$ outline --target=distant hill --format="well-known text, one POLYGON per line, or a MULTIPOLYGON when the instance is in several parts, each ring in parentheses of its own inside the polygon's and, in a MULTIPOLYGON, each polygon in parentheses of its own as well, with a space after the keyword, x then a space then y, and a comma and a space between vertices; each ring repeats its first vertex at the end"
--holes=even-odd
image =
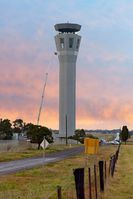
MULTIPOLYGON (((86 129, 85 131, 87 134, 90 133, 96 133, 109 134, 115 134, 120 132, 120 129, 106 130, 108 129, 102 130, 103 129, 90 130, 86 129)), ((59 130, 53 130, 52 129, 53 133, 58 134, 59 132, 59 130)), ((130 131, 129 131, 132 136, 133 134, 133 130, 132 130, 130 131)))
POLYGON ((120 132, 120 129, 106 130, 108 129, 104 130, 98 129, 96 130, 85 130, 86 133, 96 133, 109 134, 115 134, 120 132))

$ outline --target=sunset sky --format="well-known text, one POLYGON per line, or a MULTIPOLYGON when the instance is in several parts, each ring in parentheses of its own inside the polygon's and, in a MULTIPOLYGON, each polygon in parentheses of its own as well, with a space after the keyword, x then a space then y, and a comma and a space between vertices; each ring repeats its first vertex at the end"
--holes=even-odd
POLYGON ((45 92, 44 102, 40 122, 40 124, 54 129, 58 129, 59 85, 59 68, 58 57, 53 54, 56 51, 54 37, 57 34, 54 29, 54 24, 68 22, 81 24, 82 26, 80 33, 82 39, 77 62, 77 77, 76 81, 77 85, 76 110, 76 127, 87 129, 110 129, 119 128, 126 124, 131 129, 133 129, 133 1, 129 0, 112 0, 110 1, 104 0, 41 0, 0 0, 0 118, 7 118, 12 121, 17 118, 21 118, 26 122, 31 122, 36 124, 44 81, 46 72, 48 72, 48 80, 45 92))

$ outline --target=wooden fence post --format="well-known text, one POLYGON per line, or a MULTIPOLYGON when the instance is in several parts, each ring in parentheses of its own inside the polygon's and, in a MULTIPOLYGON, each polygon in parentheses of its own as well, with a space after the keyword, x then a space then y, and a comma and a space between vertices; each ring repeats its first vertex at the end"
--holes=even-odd
POLYGON ((61 186, 57 186, 57 199, 61 199, 62 198, 61 193, 61 186))
POLYGON ((111 161, 111 176, 113 177, 114 176, 115 166, 116 161, 115 156, 116 155, 113 155, 111 161))
POLYGON ((77 199, 85 199, 84 188, 84 168, 76 168, 78 169, 74 169, 73 173, 74 173, 75 180, 76 190, 77 199))
POLYGON ((103 161, 99 161, 99 170, 100 184, 100 191, 103 192, 104 192, 104 175, 103 168, 104 162, 103 161))

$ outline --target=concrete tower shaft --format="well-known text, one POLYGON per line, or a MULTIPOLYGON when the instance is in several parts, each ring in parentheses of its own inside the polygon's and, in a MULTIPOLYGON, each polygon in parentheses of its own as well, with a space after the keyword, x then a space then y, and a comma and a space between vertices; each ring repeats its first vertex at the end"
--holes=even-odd
POLYGON ((81 26, 77 24, 72 24, 66 23, 68 24, 57 24, 55 25, 55 29, 59 31, 59 32, 55 37, 56 46, 58 54, 59 64, 60 64, 59 71, 59 130, 60 136, 65 137, 66 135, 66 128, 67 130, 67 135, 70 136, 74 134, 75 128, 75 123, 76 107, 75 103, 76 99, 76 62, 79 48, 80 44, 81 36, 80 36, 74 33, 78 31, 80 31, 79 30, 81 26))

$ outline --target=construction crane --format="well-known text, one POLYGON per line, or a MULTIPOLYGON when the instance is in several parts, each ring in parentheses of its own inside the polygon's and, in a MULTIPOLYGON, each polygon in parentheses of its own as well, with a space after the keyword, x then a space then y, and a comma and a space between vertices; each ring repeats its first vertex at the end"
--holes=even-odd
POLYGON ((42 110, 42 108, 44 97, 46 85, 47 83, 48 73, 46 73, 45 76, 45 80, 42 93, 40 106, 39 109, 39 111, 37 121, 37 125, 39 125, 41 112, 42 110))

